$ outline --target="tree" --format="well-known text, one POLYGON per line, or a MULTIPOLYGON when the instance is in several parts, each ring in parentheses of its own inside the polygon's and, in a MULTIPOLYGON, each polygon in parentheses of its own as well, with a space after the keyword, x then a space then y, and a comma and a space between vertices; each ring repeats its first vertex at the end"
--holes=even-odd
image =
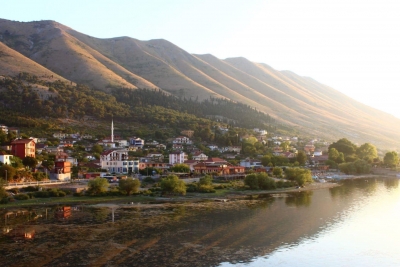
POLYGON ((33 157, 27 156, 22 160, 23 165, 29 167, 30 169, 34 169, 38 163, 37 159, 33 157))
POLYGON ((273 175, 275 175, 277 177, 281 177, 283 173, 283 172, 282 168, 278 167, 275 167, 273 170, 273 175))
POLYGON ((190 172, 190 168, 187 164, 183 164, 184 163, 180 164, 176 164, 172 167, 171 168, 170 167, 171 171, 175 172, 188 173, 190 172))
POLYGON ((128 179, 120 179, 119 183, 119 187, 121 191, 125 191, 127 195, 130 195, 131 193, 135 193, 139 191, 140 183, 140 181, 136 179, 130 178, 126 178, 128 179))
POLYGON ((199 184, 200 185, 211 185, 213 184, 213 180, 212 176, 208 175, 205 176, 201 178, 200 177, 199 184))
POLYGON ((94 144, 92 148, 92 152, 95 153, 101 154, 103 151, 103 147, 98 144, 94 144))
POLYGON ((160 185, 162 191, 175 194, 175 193, 185 195, 186 193, 186 186, 184 182, 185 181, 180 180, 177 176, 173 175, 166 176, 168 177, 162 179, 160 185))
POLYGON ((250 186, 248 187, 252 190, 256 190, 259 189, 258 180, 257 175, 253 173, 254 174, 250 174, 246 176, 244 181, 245 183, 245 185, 250 186))
POLYGON ((331 148, 335 148, 338 152, 342 152, 343 153, 345 157, 355 154, 357 147, 357 146, 347 139, 345 138, 343 138, 333 143, 329 146, 329 151, 331 148))
POLYGON ((390 167, 396 167, 398 165, 399 161, 399 157, 397 153, 398 152, 392 151, 391 152, 387 152, 384 157, 384 164, 390 167))
POLYGON ((100 177, 89 181, 88 184, 88 193, 92 195, 97 195, 105 192, 108 190, 109 184, 108 180, 105 178, 100 178, 100 177))
POLYGON ((365 143, 358 148, 356 152, 357 156, 361 159, 363 159, 371 163, 374 159, 378 157, 378 155, 377 148, 373 145, 369 143, 365 143))
POLYGON ((367 161, 359 159, 353 162, 343 163, 339 165, 339 167, 340 171, 345 173, 346 174, 365 174, 370 173, 371 166, 369 165, 367 161))
POLYGON ((7 193, 4 186, 5 185, 5 181, 1 179, 0 180, 0 200, 5 197, 7 197, 7 193))
POLYGON ((13 178, 16 174, 16 169, 13 167, 9 165, 4 165, 0 167, 0 176, 5 180, 9 181, 13 179, 13 178))
POLYGON ((261 164, 264 166, 268 166, 269 163, 271 163, 271 155, 264 155, 261 159, 261 164))
POLYGON ((286 168, 285 171, 286 179, 296 181, 299 186, 301 186, 307 183, 311 183, 313 181, 312 178, 311 171, 307 169, 295 168, 286 168))
POLYGON ((305 152, 306 151, 299 151, 296 157, 297 162, 298 160, 299 165, 305 165, 305 164, 307 161, 307 156, 305 152))

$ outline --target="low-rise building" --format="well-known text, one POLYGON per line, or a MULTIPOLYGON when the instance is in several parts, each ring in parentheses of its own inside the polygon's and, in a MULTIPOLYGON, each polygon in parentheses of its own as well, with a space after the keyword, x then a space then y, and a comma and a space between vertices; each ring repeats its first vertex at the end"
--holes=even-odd
POLYGON ((135 160, 129 159, 128 153, 128 149, 115 149, 113 150, 108 150, 103 152, 100 157, 100 162, 101 168, 106 170, 110 173, 124 174, 133 173, 138 173, 139 169, 139 160, 135 160))
POLYGON ((11 142, 11 154, 20 158, 23 159, 28 156, 34 158, 35 156, 36 149, 35 142, 31 139, 17 139, 11 142))

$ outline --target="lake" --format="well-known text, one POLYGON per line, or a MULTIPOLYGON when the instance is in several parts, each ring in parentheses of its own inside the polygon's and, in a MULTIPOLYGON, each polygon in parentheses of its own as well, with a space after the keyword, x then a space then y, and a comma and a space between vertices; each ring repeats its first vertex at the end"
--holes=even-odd
POLYGON ((0 261, 2 266, 222 266, 398 266, 400 261, 400 232, 397 228, 400 224, 400 197, 399 178, 371 178, 344 181, 342 185, 334 188, 286 194, 256 195, 250 199, 225 202, 213 202, 166 204, 127 204, 117 208, 100 206, 46 207, 37 207, 26 209, 5 209, 1 211, 0 261))

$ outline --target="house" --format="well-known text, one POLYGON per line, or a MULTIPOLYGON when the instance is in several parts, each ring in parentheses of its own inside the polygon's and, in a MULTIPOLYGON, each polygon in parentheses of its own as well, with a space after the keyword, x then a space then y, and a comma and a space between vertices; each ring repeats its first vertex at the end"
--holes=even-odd
POLYGON ((289 159, 292 159, 297 157, 297 154, 292 152, 285 152, 281 154, 283 156, 289 159))
POLYGON ((222 152, 233 152, 240 153, 241 151, 241 146, 228 146, 223 148, 222 147, 222 152))
POLYGON ((216 145, 210 145, 208 146, 207 146, 210 150, 215 151, 213 150, 218 150, 218 146, 216 145))
POLYGON ((35 153, 36 151, 35 146, 35 142, 31 139, 17 139, 11 142, 11 154, 20 158, 23 159, 28 156, 31 157, 35 157, 35 153))
POLYGON ((54 133, 53 136, 54 138, 63 139, 67 137, 68 136, 70 135, 65 133, 59 132, 56 133, 54 133))
POLYGON ((154 161, 161 162, 165 161, 164 160, 164 155, 161 153, 149 153, 147 156, 147 158, 149 158, 154 161))
POLYGON ((5 165, 11 165, 11 158, 14 156, 12 155, 7 154, 4 152, 0 151, 0 162, 1 162, 5 165))
POLYGON ((267 135, 267 131, 266 130, 262 130, 258 128, 254 128, 253 131, 257 133, 262 136, 263 136, 267 135))
POLYGON ((180 132, 182 133, 181 134, 186 136, 190 138, 192 138, 194 134, 194 131, 192 130, 184 130, 180 132))
POLYGON ((162 144, 159 144, 155 146, 157 149, 164 150, 166 149, 166 145, 162 144))
POLYGON ((199 152, 197 153, 195 153, 192 157, 193 160, 201 161, 203 160, 207 160, 208 158, 208 156, 203 153, 199 152))
POLYGON ((50 177, 51 179, 64 180, 70 180, 71 178, 71 169, 72 165, 70 162, 61 160, 55 162, 55 166, 53 172, 50 173, 50 177))
POLYGON ((240 166, 247 168, 262 167, 261 161, 260 160, 250 159, 244 159, 246 160, 241 160, 240 162, 240 166))
POLYGON ((110 173, 126 174, 131 173, 137 173, 139 169, 139 160, 133 160, 129 159, 128 154, 128 149, 113 149, 111 150, 107 150, 102 153, 100 157, 100 162, 101 168, 106 170, 110 173))
POLYGON ((188 137, 184 136, 180 136, 176 138, 171 142, 174 144, 192 144, 192 142, 188 137))
POLYGON ((197 160, 185 160, 184 163, 185 164, 189 166, 191 172, 195 171, 194 170, 194 165, 198 164, 200 162, 197 160))
POLYGON ((173 165, 176 164, 180 164, 187 160, 187 154, 182 151, 175 151, 177 152, 170 153, 169 156, 169 164, 173 165))
POLYGON ((131 137, 130 139, 129 137, 129 144, 131 145, 142 149, 144 147, 145 141, 143 139, 135 137, 131 137))
POLYGON ((172 150, 182 150, 183 149, 183 145, 181 144, 173 144, 172 146, 172 150))
POLYGON ((313 154, 313 153, 315 150, 315 146, 312 144, 308 144, 304 146, 304 150, 308 155, 313 154))

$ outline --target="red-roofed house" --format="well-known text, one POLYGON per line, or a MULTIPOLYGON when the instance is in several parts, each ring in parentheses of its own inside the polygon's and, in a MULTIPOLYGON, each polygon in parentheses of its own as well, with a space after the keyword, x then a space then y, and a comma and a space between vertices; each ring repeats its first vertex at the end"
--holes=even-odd
POLYGON ((23 159, 28 156, 31 157, 35 157, 35 142, 31 139, 17 139, 11 142, 11 154, 20 158, 23 159))

